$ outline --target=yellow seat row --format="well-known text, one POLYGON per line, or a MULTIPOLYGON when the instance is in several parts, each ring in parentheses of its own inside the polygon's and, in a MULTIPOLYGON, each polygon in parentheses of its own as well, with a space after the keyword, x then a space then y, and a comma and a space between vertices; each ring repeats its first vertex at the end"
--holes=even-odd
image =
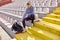
POLYGON ((60 15, 60 7, 56 8, 53 12, 55 14, 56 14, 60 15))
POLYGON ((28 28, 27 32, 24 33, 16 34, 16 39, 19 40, 52 40, 52 39, 40 32, 40 34, 36 29, 28 28), (35 32, 35 30, 36 30, 36 31, 35 32))
POLYGON ((43 19, 42 17, 42 20, 48 22, 60 25, 60 19, 48 17, 44 17, 43 19))
POLYGON ((47 14, 46 17, 48 17, 60 19, 60 15, 57 15, 53 13, 49 14, 47 14))
POLYGON ((42 22, 37 22, 33 25, 36 27, 49 32, 53 33, 57 35, 60 35, 60 30, 57 29, 60 28, 60 26, 58 27, 57 27, 54 25, 50 23, 50 24, 46 22, 42 21, 44 22, 40 21, 42 22))
POLYGON ((16 39, 19 40, 60 40, 60 6, 59 8, 55 8, 57 9, 52 12, 54 13, 47 14, 46 17, 43 17, 40 22, 35 22, 33 27, 32 28, 28 28, 27 32, 16 34, 16 39))

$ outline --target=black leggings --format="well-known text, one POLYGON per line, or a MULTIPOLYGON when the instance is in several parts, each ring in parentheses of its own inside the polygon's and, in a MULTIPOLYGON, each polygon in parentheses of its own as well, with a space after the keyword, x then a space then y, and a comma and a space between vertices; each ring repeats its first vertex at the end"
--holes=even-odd
POLYGON ((32 14, 27 17, 23 19, 22 23, 25 29, 26 24, 25 21, 27 21, 31 20, 31 23, 34 23, 35 16, 36 15, 32 14))

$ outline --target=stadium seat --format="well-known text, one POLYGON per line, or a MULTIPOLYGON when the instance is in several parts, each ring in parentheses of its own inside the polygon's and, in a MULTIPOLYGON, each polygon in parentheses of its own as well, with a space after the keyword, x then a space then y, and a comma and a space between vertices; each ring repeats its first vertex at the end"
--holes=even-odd
MULTIPOLYGON (((28 35, 32 35, 33 37, 31 38, 32 40, 41 40, 42 39, 42 40, 59 40, 60 39, 60 19, 59 18, 60 18, 60 15, 56 15, 57 14, 51 13, 51 14, 46 14, 46 17, 43 17, 40 22, 35 22, 32 28, 30 27, 28 28, 27 32, 24 33, 16 34, 16 39, 19 40, 21 39, 21 40, 24 40, 25 39, 25 40, 28 40, 28 38, 29 36, 28 35), (37 36, 38 38, 36 38, 37 36), (32 39, 32 38, 34 38, 34 39, 32 39), (25 36, 22 36, 25 35, 25 36), (28 37, 27 36, 28 36, 28 37), (26 37, 26 38, 25 37, 26 37), (27 39, 26 38, 27 38, 27 39), (35 38, 36 38, 36 39, 35 38), (40 38, 40 39, 39 39, 40 38)), ((56 9, 56 10, 59 10, 59 9, 56 9)), ((31 36, 30 37, 31 37, 31 36)))
POLYGON ((51 18, 55 18, 60 19, 60 15, 58 15, 51 13, 52 14, 47 14, 46 16, 51 18))

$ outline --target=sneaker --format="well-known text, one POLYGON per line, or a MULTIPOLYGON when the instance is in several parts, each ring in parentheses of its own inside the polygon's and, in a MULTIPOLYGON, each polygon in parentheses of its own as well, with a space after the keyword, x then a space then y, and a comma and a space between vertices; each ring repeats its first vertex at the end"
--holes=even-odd
POLYGON ((28 28, 26 25, 25 29, 24 27, 22 32, 26 32, 28 28))
POLYGON ((33 27, 33 23, 32 22, 31 27, 33 27))

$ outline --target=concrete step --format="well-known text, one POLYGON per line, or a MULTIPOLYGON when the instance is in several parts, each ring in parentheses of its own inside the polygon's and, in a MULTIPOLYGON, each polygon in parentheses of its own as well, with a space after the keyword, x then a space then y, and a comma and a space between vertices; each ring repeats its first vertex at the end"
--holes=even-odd
POLYGON ((5 20, 1 18, 0 19, 0 24, 2 27, 12 39, 15 38, 15 34, 13 33, 11 29, 12 25, 8 22, 5 20))
POLYGON ((0 26, 0 32, 1 40, 11 40, 12 38, 8 35, 4 29, 0 26))

